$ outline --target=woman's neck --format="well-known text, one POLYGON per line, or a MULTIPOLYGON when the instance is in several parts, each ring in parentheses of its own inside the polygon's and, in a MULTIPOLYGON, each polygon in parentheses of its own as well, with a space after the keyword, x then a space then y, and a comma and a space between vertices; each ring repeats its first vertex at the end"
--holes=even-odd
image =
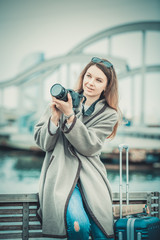
POLYGON ((96 98, 91 97, 90 99, 90 97, 86 97, 86 100, 85 105, 90 106, 97 100, 98 100, 96 96, 96 98))

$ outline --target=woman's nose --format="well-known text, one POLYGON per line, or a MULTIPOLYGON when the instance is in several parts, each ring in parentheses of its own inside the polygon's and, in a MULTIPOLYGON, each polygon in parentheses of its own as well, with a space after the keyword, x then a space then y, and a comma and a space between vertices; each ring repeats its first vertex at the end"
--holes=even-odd
POLYGON ((90 85, 94 85, 94 79, 92 79, 94 78, 90 79, 89 83, 90 85))

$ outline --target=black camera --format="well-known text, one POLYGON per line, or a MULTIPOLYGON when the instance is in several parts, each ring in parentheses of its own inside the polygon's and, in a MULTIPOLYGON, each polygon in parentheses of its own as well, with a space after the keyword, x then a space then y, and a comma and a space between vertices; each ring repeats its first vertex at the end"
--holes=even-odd
POLYGON ((73 90, 69 89, 65 89, 61 84, 55 84, 51 87, 50 91, 51 95, 56 98, 60 100, 66 101, 66 102, 68 101, 68 97, 67 96, 68 92, 69 92, 72 98, 73 108, 77 108, 79 106, 80 102, 84 96, 83 95, 83 94, 78 93, 73 90))

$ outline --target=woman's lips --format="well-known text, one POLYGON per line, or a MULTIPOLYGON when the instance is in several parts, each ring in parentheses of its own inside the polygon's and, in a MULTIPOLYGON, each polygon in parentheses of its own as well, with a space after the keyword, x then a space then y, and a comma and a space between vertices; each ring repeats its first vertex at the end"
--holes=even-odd
POLYGON ((93 91, 93 89, 86 86, 87 90, 89 91, 93 91))

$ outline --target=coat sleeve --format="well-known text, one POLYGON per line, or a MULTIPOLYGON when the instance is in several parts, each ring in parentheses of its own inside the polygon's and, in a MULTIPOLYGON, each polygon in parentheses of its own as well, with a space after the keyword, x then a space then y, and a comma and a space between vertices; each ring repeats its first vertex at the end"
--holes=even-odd
POLYGON ((44 151, 50 151, 54 149, 57 139, 59 135, 59 127, 57 130, 54 134, 52 134, 49 127, 50 123, 50 111, 49 107, 48 107, 45 112, 42 116, 37 124, 35 125, 34 130, 34 139, 37 145, 44 151))
POLYGON ((108 136, 112 133, 114 125, 116 124, 118 117, 117 112, 113 110, 110 114, 104 115, 103 117, 99 116, 95 122, 91 126, 87 128, 80 120, 75 117, 73 122, 69 129, 68 130, 64 129, 64 133, 66 137, 73 147, 81 154, 85 156, 93 156, 99 154, 106 138, 108 136))

